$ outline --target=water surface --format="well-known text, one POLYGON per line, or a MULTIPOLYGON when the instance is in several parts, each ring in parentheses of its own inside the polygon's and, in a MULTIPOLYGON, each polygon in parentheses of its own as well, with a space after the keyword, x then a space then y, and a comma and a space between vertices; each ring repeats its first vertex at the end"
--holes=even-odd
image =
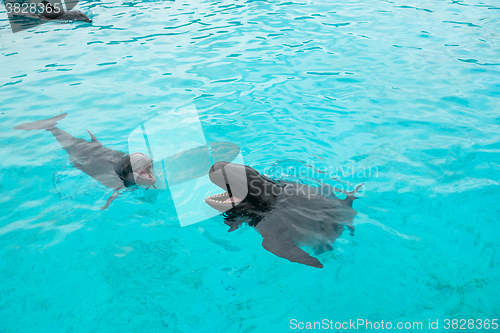
MULTIPOLYGON (((499 177, 500 173, 500 73, 500 7, 494 1, 304 1, 80 1, 79 6, 95 23, 47 24, 15 34, 10 31, 4 7, 0 11, 0 96, 2 101, 0 131, 0 206, 0 332, 290 332, 290 319, 304 321, 364 319, 399 322, 453 319, 491 319, 500 317, 499 177), (106 210, 99 210, 111 193, 69 164, 68 157, 50 133, 43 131, 13 131, 13 126, 69 112, 60 127, 77 137, 89 138, 86 129, 91 130, 105 146, 126 152, 128 135, 144 122, 179 107, 196 106, 208 142, 233 142, 241 147, 246 163, 263 172, 279 161, 300 161, 327 170, 348 184, 365 183, 363 197, 356 201, 355 236, 346 233, 334 244, 334 250, 319 257, 326 268, 318 270, 281 259, 262 249, 260 235, 247 226, 229 234, 221 218, 180 228, 169 195, 139 191, 121 196, 106 210)), ((322 174, 307 175, 321 180, 322 174)))

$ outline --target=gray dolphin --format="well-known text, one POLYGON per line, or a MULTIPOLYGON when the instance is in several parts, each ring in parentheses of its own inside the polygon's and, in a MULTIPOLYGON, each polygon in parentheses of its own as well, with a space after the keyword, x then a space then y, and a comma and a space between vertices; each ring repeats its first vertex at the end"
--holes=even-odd
POLYGON ((299 246, 306 246, 312 248, 317 255, 333 249, 332 245, 336 238, 340 237, 346 228, 350 229, 352 236, 354 231, 353 220, 357 213, 352 207, 353 200, 358 199, 354 195, 362 185, 357 186, 354 191, 348 192, 326 185, 315 187, 302 184, 290 183, 277 183, 261 175, 253 168, 226 162, 218 162, 211 167, 209 174, 211 181, 227 192, 222 194, 211 196, 205 200, 208 205, 224 213, 225 223, 230 227, 229 232, 238 229, 243 222, 254 227, 263 237, 262 246, 273 254, 291 261, 319 268, 323 267, 320 261, 303 250, 299 246), (341 192, 347 195, 345 199, 341 200, 332 192, 341 192))
POLYGON ((118 196, 120 190, 137 185, 141 185, 154 186, 156 181, 151 169, 153 160, 141 153, 135 153, 127 154, 104 147, 90 131, 88 131, 91 138, 90 142, 80 138, 76 138, 63 130, 56 127, 58 121, 66 117, 67 112, 49 119, 41 120, 16 126, 14 129, 19 130, 45 130, 51 132, 69 156, 70 161, 74 167, 82 171, 98 181, 103 185, 114 190, 114 192, 102 209, 107 208, 112 201, 118 196))
POLYGON ((47 1, 45 0, 40 3, 43 4, 45 9, 40 15, 45 18, 50 20, 71 21, 81 21, 85 22, 92 23, 92 21, 87 15, 82 12, 78 10, 70 10, 66 12, 62 10, 58 11, 47 1))

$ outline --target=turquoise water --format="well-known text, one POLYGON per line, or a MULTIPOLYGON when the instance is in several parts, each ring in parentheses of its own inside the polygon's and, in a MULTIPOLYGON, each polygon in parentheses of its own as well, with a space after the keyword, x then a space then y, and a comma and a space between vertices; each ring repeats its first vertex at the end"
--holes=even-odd
MULTIPOLYGON (((79 6, 95 23, 46 24, 13 34, 3 5, 0 10, 1 71, 0 176, 0 332, 294 332, 289 321, 352 320, 422 322, 426 332, 429 320, 439 320, 439 331, 444 331, 444 319, 500 319, 499 177, 500 173, 500 8, 495 1, 304 1, 300 2, 260 1, 213 2, 209 1, 80 1, 79 6), (301 161, 353 185, 365 182, 362 198, 356 201, 355 236, 344 233, 331 251, 318 257, 325 267, 319 270, 278 258, 262 248, 260 235, 247 226, 229 234, 221 218, 180 228, 169 193, 138 190, 119 197, 104 211, 99 210, 112 192, 71 166, 66 153, 48 131, 13 131, 13 126, 67 112, 59 127, 75 136, 88 139, 87 128, 107 147, 126 152, 128 135, 141 124, 161 114, 185 106, 196 106, 207 141, 237 143, 247 164, 262 172, 275 173, 271 165, 298 166, 301 161)), ((322 180, 326 174, 312 172, 306 176, 322 180)))

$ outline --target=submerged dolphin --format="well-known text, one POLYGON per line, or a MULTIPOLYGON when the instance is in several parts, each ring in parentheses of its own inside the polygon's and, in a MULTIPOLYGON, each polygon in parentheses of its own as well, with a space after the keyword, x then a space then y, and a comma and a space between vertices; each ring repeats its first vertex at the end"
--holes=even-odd
POLYGON ((61 10, 57 10, 47 1, 45 0, 41 2, 45 9, 40 15, 45 18, 50 20, 71 21, 81 21, 85 22, 92 23, 92 21, 87 15, 82 12, 78 10, 71 10, 67 11, 61 10))
POLYGON ((352 207, 353 201, 358 198, 353 195, 362 185, 357 186, 354 191, 348 192, 325 185, 318 187, 313 187, 301 184, 289 183, 279 184, 261 175, 251 167, 225 162, 218 162, 212 166, 209 172, 209 176, 212 182, 227 192, 206 198, 206 203, 212 207, 224 213, 225 223, 230 226, 229 232, 236 230, 244 222, 255 228, 263 236, 262 246, 273 254, 291 261, 319 268, 323 267, 320 261, 302 250, 299 246, 307 246, 313 249, 316 255, 333 249, 332 245, 336 238, 340 237, 347 226, 353 236, 353 220, 357 213, 352 207), (332 191, 341 192, 347 194, 346 198, 342 200, 335 196, 332 191))
POLYGON ((154 186, 156 180, 151 171, 152 160, 148 157, 141 153, 126 154, 122 152, 114 150, 104 147, 90 131, 88 131, 91 138, 90 142, 80 138, 76 138, 63 130, 56 127, 58 121, 66 117, 67 113, 65 113, 52 118, 24 124, 14 127, 17 130, 45 130, 51 132, 67 153, 73 166, 95 179, 103 185, 114 190, 113 195, 108 199, 106 205, 100 209, 106 209, 112 201, 118 196, 120 190, 135 185, 141 185, 154 186))

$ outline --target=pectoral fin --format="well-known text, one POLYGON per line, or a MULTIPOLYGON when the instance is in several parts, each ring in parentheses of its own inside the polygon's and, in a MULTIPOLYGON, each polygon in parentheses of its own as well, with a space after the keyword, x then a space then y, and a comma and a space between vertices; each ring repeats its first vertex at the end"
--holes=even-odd
POLYGON ((115 191, 108 199, 106 203, 102 208, 101 206, 101 210, 103 210, 109 207, 109 206, 112 202, 112 201, 118 197, 119 193, 118 191, 115 191))
POLYGON ((237 230, 242 224, 242 222, 236 218, 226 218, 223 222, 231 228, 227 231, 230 232, 237 230))
POLYGON ((315 256, 316 255, 320 255, 326 252, 333 250, 333 246, 331 244, 327 243, 322 243, 313 248, 315 256))
POLYGON ((311 256, 297 246, 291 238, 287 234, 284 229, 272 224, 267 221, 263 221, 256 226, 263 238, 262 246, 267 250, 279 257, 287 259, 292 262, 295 262, 318 268, 323 268, 323 266, 319 260, 311 256))
MULTIPOLYGON (((101 206, 101 210, 103 210, 109 207, 109 206, 113 201, 115 199, 119 196, 120 193, 119 190, 117 190, 113 192, 113 193, 108 199, 106 203, 102 208, 101 206)), ((129 188, 125 190, 121 193, 124 193, 128 191, 132 192, 133 191, 137 190, 137 188, 129 188)))

